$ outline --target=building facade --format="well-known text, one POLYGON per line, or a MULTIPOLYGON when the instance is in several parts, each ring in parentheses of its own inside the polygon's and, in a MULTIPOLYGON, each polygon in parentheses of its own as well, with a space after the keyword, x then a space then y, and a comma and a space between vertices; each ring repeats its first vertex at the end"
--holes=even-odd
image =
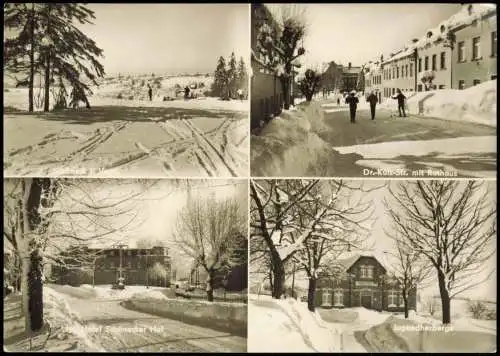
MULTIPOLYGON (((383 86, 383 70, 381 65, 381 61, 373 62, 371 60, 365 68, 365 82, 364 80, 365 88, 365 98, 373 91, 377 96, 379 104, 382 102, 383 86)), ((383 55, 380 59, 383 60, 383 55)))
POLYGON ((72 285, 89 284, 114 284, 122 277, 126 285, 150 285, 169 286, 171 278, 171 261, 167 247, 153 247, 149 249, 123 248, 95 249, 75 247, 62 252, 60 256, 60 262, 52 266, 51 278, 55 283, 72 285))
POLYGON ((415 70, 417 64, 415 51, 411 48, 405 48, 405 49, 395 54, 393 54, 386 60, 382 64, 382 90, 384 98, 389 98, 395 94, 398 88, 404 93, 412 93, 416 90, 417 80, 415 70))
POLYGON ((496 9, 486 11, 474 5, 471 7, 467 7, 467 11, 473 12, 476 11, 476 19, 468 23, 458 25, 453 28, 454 38, 454 49, 452 55, 452 85, 454 89, 465 89, 485 81, 497 79, 497 26, 496 9))
POLYGON ((251 61, 251 65, 252 71, 250 80, 251 90, 251 129, 259 127, 261 121, 266 120, 271 116, 280 115, 283 103, 283 94, 281 80, 275 75, 264 68, 254 56, 259 56, 257 49, 259 29, 265 24, 276 31, 278 30, 278 25, 270 12, 264 4, 251 4, 251 48, 252 52, 251 61))
POLYGON ((418 54, 418 58, 417 71, 418 75, 417 88, 417 92, 431 90, 448 89, 452 88, 451 78, 452 62, 452 50, 447 41, 445 41, 446 31, 446 26, 441 24, 440 29, 431 30, 430 29, 426 35, 429 39, 434 36, 436 37, 434 40, 426 42, 424 45, 416 49, 418 54), (422 76, 430 74, 433 79, 431 84, 427 85, 422 80, 422 76), (436 35, 437 30, 440 33, 436 35))
POLYGON ((363 68, 358 66, 353 66, 349 61, 348 66, 344 66, 340 65, 339 68, 342 75, 342 78, 340 91, 345 93, 354 90, 360 91, 364 91, 364 77, 362 73, 363 68))
MULTIPOLYGON (((402 291, 396 280, 389 277, 385 268, 374 256, 355 255, 347 259, 338 261, 338 272, 334 274, 324 274, 320 275, 317 282, 315 298, 315 305, 324 308, 338 308, 363 307, 381 311, 400 312, 404 312, 404 305, 402 291)), ((416 289, 409 291, 408 302, 409 310, 416 310, 417 298, 416 289)))

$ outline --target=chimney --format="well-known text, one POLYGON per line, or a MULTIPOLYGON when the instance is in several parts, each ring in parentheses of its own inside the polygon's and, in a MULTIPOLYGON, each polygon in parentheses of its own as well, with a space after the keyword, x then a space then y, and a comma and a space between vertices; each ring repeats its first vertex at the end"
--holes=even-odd
POLYGON ((348 64, 348 68, 351 69, 351 65, 352 66, 350 61, 348 64))

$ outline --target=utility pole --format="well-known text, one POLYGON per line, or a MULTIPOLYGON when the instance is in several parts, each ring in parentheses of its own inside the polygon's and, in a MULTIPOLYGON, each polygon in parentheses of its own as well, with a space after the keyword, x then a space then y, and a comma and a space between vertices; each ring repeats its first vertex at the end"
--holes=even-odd
POLYGON ((123 256, 123 248, 128 246, 125 244, 121 244, 117 246, 119 248, 120 254, 119 274, 119 277, 118 282, 123 281, 123 266, 122 262, 123 256))

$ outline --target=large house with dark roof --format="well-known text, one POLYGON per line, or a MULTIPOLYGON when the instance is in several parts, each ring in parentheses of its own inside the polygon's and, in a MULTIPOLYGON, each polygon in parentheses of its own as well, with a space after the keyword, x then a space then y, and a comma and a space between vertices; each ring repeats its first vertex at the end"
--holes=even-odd
MULTIPOLYGON (((396 280, 388 275, 386 269, 374 256, 355 254, 348 258, 337 261, 331 270, 318 275, 315 298, 315 306, 325 308, 339 308, 362 307, 381 311, 400 312, 404 312, 404 305, 401 287, 396 280)), ((408 300, 409 310, 416 310, 417 293, 416 289, 410 291, 408 300)))

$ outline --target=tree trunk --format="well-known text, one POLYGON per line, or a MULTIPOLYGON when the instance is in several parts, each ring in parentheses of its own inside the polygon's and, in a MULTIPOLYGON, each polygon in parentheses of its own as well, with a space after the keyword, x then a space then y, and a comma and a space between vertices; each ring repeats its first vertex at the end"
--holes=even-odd
POLYGON ((405 319, 408 319, 409 317, 408 297, 406 290, 404 290, 403 289, 402 294, 404 305, 404 313, 405 319))
POLYGON ((213 302, 214 300, 214 281, 215 273, 213 270, 209 270, 211 271, 208 271, 207 283, 206 290, 207 295, 207 299, 209 302, 213 302))
POLYGON ((35 20, 34 3, 32 3, 31 13, 30 26, 30 50, 29 55, 30 61, 29 81, 28 85, 29 105, 28 111, 33 113, 34 109, 34 77, 35 73, 34 64, 34 45, 35 41, 34 38, 35 20))
MULTIPOLYGON (((51 69, 50 46, 48 46, 46 56, 45 78, 44 89, 44 112, 46 112, 50 111, 50 73, 51 69)), ((47 10, 47 35, 49 35, 50 31, 50 5, 48 5, 47 10)))
POLYGON ((23 257, 23 278, 26 279, 23 284, 23 298, 27 296, 27 316, 26 327, 31 331, 39 331, 43 325, 43 295, 42 272, 42 258, 39 251, 39 247, 35 245, 33 239, 30 235, 36 231, 40 224, 40 216, 38 210, 40 206, 42 191, 42 187, 45 182, 41 179, 35 178, 29 180, 25 187, 23 206, 24 210, 23 213, 24 227, 23 236, 25 251, 28 255, 23 257))
POLYGON ((317 283, 316 278, 312 277, 309 278, 308 291, 308 310, 312 312, 316 311, 315 310, 315 301, 316 281, 317 283))
POLYGON ((438 281, 439 287, 442 306, 442 323, 446 325, 451 323, 451 299, 445 281, 445 277, 443 272, 439 271, 438 272, 438 281))
POLYGON ((279 256, 277 251, 271 251, 271 257, 273 266, 272 271, 273 269, 273 280, 272 297, 276 299, 280 299, 283 293, 285 280, 285 272, 284 265, 279 256))
POLYGON ((308 102, 310 102, 312 100, 313 94, 311 93, 309 93, 305 95, 307 103, 308 102))
POLYGON ((286 76, 281 76, 281 81, 283 89, 283 93, 284 107, 285 110, 289 110, 290 106, 291 99, 290 96, 290 78, 286 76))

